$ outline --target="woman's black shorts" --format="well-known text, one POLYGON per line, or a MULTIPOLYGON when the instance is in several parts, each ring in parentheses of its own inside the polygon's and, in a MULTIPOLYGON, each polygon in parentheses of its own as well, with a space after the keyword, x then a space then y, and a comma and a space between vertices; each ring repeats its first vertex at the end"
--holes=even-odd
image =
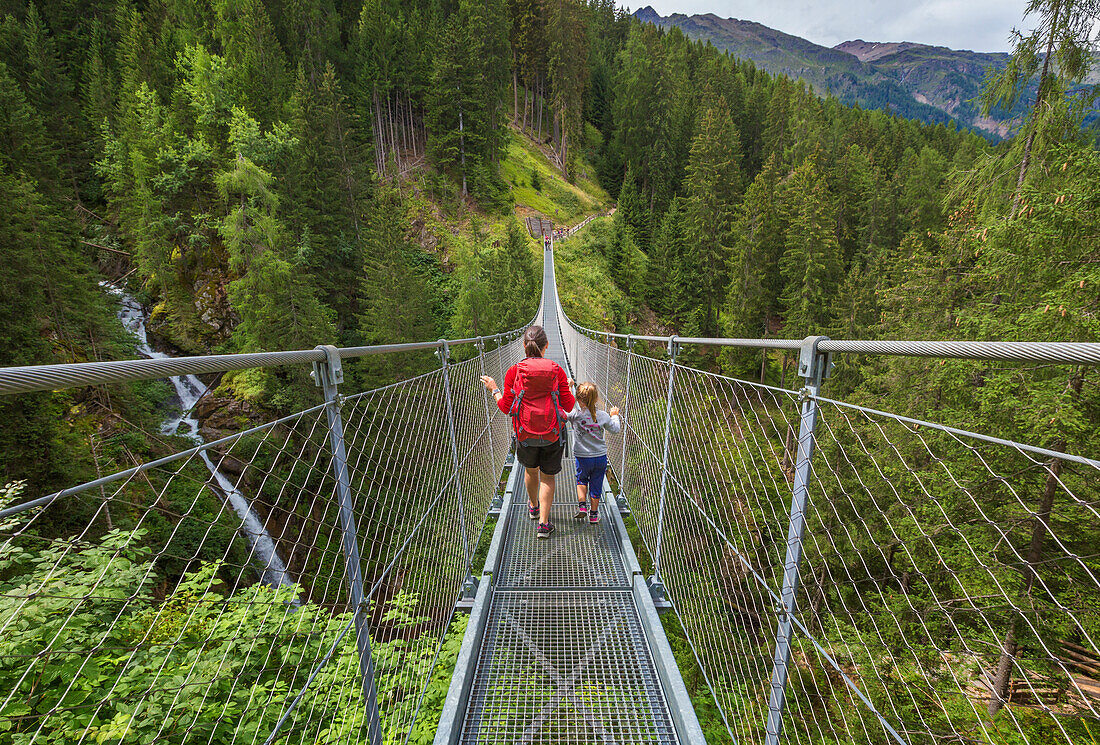
POLYGON ((560 472, 562 468, 562 460, 564 449, 564 438, 560 438, 557 442, 549 445, 529 447, 517 442, 517 457, 520 463, 527 468, 537 468, 547 475, 554 475, 560 472))

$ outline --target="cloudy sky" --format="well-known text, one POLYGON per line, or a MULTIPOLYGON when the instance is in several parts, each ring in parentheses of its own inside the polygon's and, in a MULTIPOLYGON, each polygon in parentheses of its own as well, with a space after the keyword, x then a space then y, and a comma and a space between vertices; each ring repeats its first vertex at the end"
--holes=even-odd
POLYGON ((867 41, 909 41, 977 51, 1009 51, 1008 37, 1013 27, 1023 25, 1023 11, 1027 0, 764 0, 635 0, 635 4, 626 4, 632 11, 649 4, 663 16, 678 12, 687 14, 708 13, 757 22, 829 47, 846 40, 861 38, 867 41))

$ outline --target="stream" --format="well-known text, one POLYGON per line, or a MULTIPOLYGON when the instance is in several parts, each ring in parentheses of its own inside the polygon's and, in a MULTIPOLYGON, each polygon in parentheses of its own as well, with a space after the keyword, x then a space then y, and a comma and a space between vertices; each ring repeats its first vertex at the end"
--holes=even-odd
MULTIPOLYGON (((262 582, 273 587, 292 585, 295 581, 277 552, 274 540, 266 530, 260 518, 252 509, 248 500, 225 474, 220 471, 205 449, 198 452, 218 487, 242 521, 241 530, 248 542, 262 582)), ((208 389, 195 375, 168 378, 180 402, 180 411, 165 418, 160 431, 166 435, 180 435, 199 445, 206 444, 199 431, 199 423, 193 412, 194 406, 208 389)), ((138 354, 151 359, 168 359, 170 355, 153 350, 148 342, 143 308, 136 300, 120 289, 104 284, 104 288, 119 301, 118 318, 125 328, 136 337, 138 354)))

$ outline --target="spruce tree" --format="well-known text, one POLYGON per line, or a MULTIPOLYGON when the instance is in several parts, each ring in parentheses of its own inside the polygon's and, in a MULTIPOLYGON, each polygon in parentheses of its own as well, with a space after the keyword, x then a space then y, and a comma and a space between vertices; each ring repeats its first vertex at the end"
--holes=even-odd
POLYGON ((725 334, 732 337, 754 338, 767 333, 770 319, 778 313, 778 298, 781 287, 779 272, 779 262, 786 239, 786 226, 778 208, 776 191, 779 184, 778 160, 774 155, 748 188, 738 209, 734 229, 734 240, 731 261, 731 281, 726 307, 725 334))
POLYGON ((692 335, 715 336, 718 331, 718 315, 727 291, 736 207, 741 194, 740 143, 724 99, 720 95, 715 104, 704 112, 697 135, 692 143, 685 184, 686 216, 690 240, 687 252, 688 260, 697 270, 697 307, 689 326, 692 335))
POLYGON ((230 267, 238 277, 229 284, 229 296, 241 322, 234 331, 234 338, 240 350, 244 352, 307 348, 335 338, 330 312, 321 302, 310 278, 299 262, 300 251, 290 242, 286 230, 276 216, 277 197, 271 190, 271 175, 242 155, 238 155, 232 168, 217 175, 218 190, 228 210, 218 229, 230 255, 230 267))
POLYGON ((232 72, 233 87, 236 97, 261 124, 266 126, 281 118, 290 87, 286 57, 264 4, 259 0, 214 0, 218 21, 216 27, 225 57, 232 72))
POLYGON ((835 232, 835 209, 823 175, 818 172, 816 159, 811 158, 796 169, 782 186, 782 203, 788 225, 785 248, 780 264, 785 287, 782 296, 784 315, 784 336, 798 338, 813 334, 824 333, 832 321, 833 298, 841 278, 842 264, 835 232))
POLYGON ((304 69, 300 70, 291 102, 291 130, 296 140, 283 190, 285 194, 290 225, 302 247, 302 261, 312 274, 324 278, 325 301, 336 313, 341 327, 351 323, 356 312, 355 301, 363 265, 364 217, 370 192, 370 181, 362 166, 363 155, 353 117, 347 106, 333 65, 327 64, 320 78, 313 82, 304 69))

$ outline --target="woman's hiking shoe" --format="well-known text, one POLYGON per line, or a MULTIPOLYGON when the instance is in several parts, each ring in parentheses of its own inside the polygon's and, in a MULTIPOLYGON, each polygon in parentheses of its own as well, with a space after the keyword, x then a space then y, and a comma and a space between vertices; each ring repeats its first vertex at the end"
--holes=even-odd
POLYGON ((588 521, 590 524, 594 524, 598 523, 600 519, 599 517, 598 510, 594 508, 588 512, 588 521))
POLYGON ((539 523, 537 527, 537 538, 542 539, 549 538, 550 535, 555 529, 552 523, 539 523))
POLYGON ((588 508, 587 503, 582 501, 578 505, 578 510, 576 515, 576 519, 585 519, 588 515, 588 508))
POLYGON ((538 519, 539 515, 539 507, 533 507, 529 505, 529 515, 530 519, 538 519))

